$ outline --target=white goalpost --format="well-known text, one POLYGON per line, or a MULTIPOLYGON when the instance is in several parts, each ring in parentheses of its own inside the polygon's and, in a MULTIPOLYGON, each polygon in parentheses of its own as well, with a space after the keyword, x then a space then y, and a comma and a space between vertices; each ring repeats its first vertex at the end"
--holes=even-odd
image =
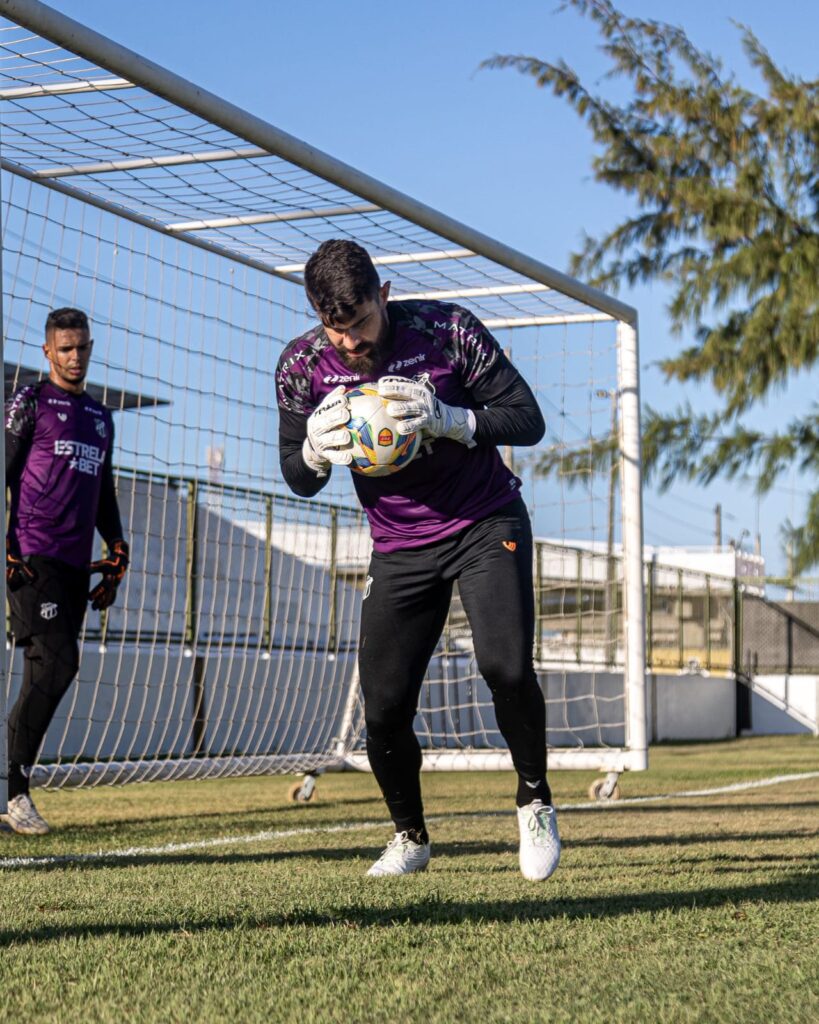
MULTIPOLYGON (((325 238, 353 238, 368 249, 395 298, 430 297, 466 305, 489 327, 534 389, 548 424, 541 448, 504 452, 521 478, 535 528, 536 666, 546 701, 549 766, 606 772, 600 795, 610 796, 619 773, 647 767, 637 315, 634 309, 395 191, 33 0, 0 0, 0 167, 2 171, 2 312, 5 393, 43 376, 42 331, 49 309, 74 305, 89 312, 95 344, 88 389, 115 412, 117 493, 134 556, 117 604, 105 615, 88 610, 79 672, 46 737, 32 783, 54 787, 268 773, 307 774, 297 797, 309 799, 316 773, 366 766, 356 668, 357 622, 370 548, 367 531, 346 471, 309 502, 289 495, 279 475, 274 370, 282 347, 312 322, 302 288, 303 263, 325 238), (591 453, 608 439, 613 456, 604 468, 591 453)), ((427 770, 511 769, 486 686, 476 670, 468 628, 457 598, 425 681, 417 724, 427 770)), ((1 682, 0 764, 5 765, 5 718, 20 682, 21 660, 9 635, 1 682)))

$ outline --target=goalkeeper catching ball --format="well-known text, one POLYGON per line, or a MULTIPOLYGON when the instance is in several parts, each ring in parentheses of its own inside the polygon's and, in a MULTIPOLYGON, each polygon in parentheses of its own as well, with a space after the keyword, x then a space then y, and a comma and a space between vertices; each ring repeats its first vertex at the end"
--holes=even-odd
POLYGON ((369 522, 374 547, 362 607, 358 666, 364 700, 368 758, 394 823, 395 835, 368 873, 373 876, 398 875, 425 869, 432 851, 425 822, 420 783, 421 750, 413 728, 422 681, 445 625, 455 580, 471 627, 477 664, 492 693, 498 726, 508 745, 518 777, 516 799, 520 838, 520 868, 526 879, 546 880, 558 865, 561 845, 546 772, 545 705, 533 665, 535 611, 532 575, 533 545, 529 516, 520 495, 521 482, 503 463, 497 445, 534 446, 544 434, 544 422, 533 393, 480 320, 460 306, 434 301, 388 301, 390 282, 382 283, 367 252, 355 242, 333 239, 322 244, 305 265, 306 296, 321 322, 286 346, 277 368, 281 468, 287 484, 297 494, 309 498, 325 486, 333 467, 350 465, 346 387, 374 383, 402 433, 422 432, 422 450, 400 473, 379 477, 352 474, 356 490, 369 522))

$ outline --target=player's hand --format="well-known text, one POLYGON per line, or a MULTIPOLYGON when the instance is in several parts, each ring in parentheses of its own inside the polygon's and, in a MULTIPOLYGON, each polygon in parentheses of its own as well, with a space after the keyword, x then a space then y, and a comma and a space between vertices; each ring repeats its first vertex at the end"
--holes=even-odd
POLYGON ((21 555, 12 551, 7 538, 7 546, 6 581, 7 589, 11 592, 16 592, 24 586, 33 582, 37 579, 37 575, 30 565, 24 561, 21 555))
POLYGON ((346 398, 344 385, 340 385, 329 393, 307 420, 307 434, 301 451, 306 465, 319 476, 325 476, 331 465, 349 465, 352 460, 351 443, 351 435, 345 424, 349 421, 350 415, 349 404, 346 398))
POLYGON ((398 421, 398 431, 404 435, 420 431, 429 438, 444 437, 463 443, 468 447, 475 447, 473 436, 475 429, 474 413, 464 408, 449 406, 437 399, 432 385, 398 376, 386 376, 378 381, 379 396, 387 400, 386 412, 398 421))
POLYGON ((88 596, 94 610, 103 610, 109 608, 114 602, 116 598, 118 587, 122 580, 129 564, 129 548, 127 543, 121 539, 112 541, 108 557, 91 563, 89 569, 90 573, 102 572, 102 579, 90 592, 88 596))

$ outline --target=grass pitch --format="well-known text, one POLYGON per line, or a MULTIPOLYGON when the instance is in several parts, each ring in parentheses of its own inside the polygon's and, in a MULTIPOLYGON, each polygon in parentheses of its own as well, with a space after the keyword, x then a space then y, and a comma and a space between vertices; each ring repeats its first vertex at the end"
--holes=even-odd
MULTIPOLYGON (((118 789, 34 794, 55 831, 40 840, 0 834, 0 1020, 19 1022, 382 1022, 676 1021, 813 1022, 819 1021, 819 777, 718 794, 563 810, 559 818, 564 847, 562 866, 547 884, 528 883, 518 874, 511 774, 429 774, 423 778, 434 852, 428 873, 396 879, 367 879, 363 873, 391 835, 373 778, 354 774, 322 776, 315 803, 298 807, 285 802, 291 778, 134 786, 118 789), (76 857, 15 867, 13 858, 76 857)), ((819 741, 807 736, 653 748, 649 772, 622 777, 623 798, 684 792, 819 770, 819 741)), ((584 803, 591 774, 565 772, 552 775, 557 806, 584 803)))

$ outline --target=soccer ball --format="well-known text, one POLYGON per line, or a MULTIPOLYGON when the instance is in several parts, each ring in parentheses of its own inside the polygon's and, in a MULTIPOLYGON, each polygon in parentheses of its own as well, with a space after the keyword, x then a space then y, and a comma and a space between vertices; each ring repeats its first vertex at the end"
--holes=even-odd
POLYGON ((351 433, 353 459, 349 467, 355 472, 374 477, 385 476, 403 469, 416 455, 421 443, 420 433, 405 435, 398 433, 396 420, 387 413, 385 400, 380 397, 375 385, 362 385, 349 389, 346 394, 350 409, 350 418, 346 426, 351 433))

